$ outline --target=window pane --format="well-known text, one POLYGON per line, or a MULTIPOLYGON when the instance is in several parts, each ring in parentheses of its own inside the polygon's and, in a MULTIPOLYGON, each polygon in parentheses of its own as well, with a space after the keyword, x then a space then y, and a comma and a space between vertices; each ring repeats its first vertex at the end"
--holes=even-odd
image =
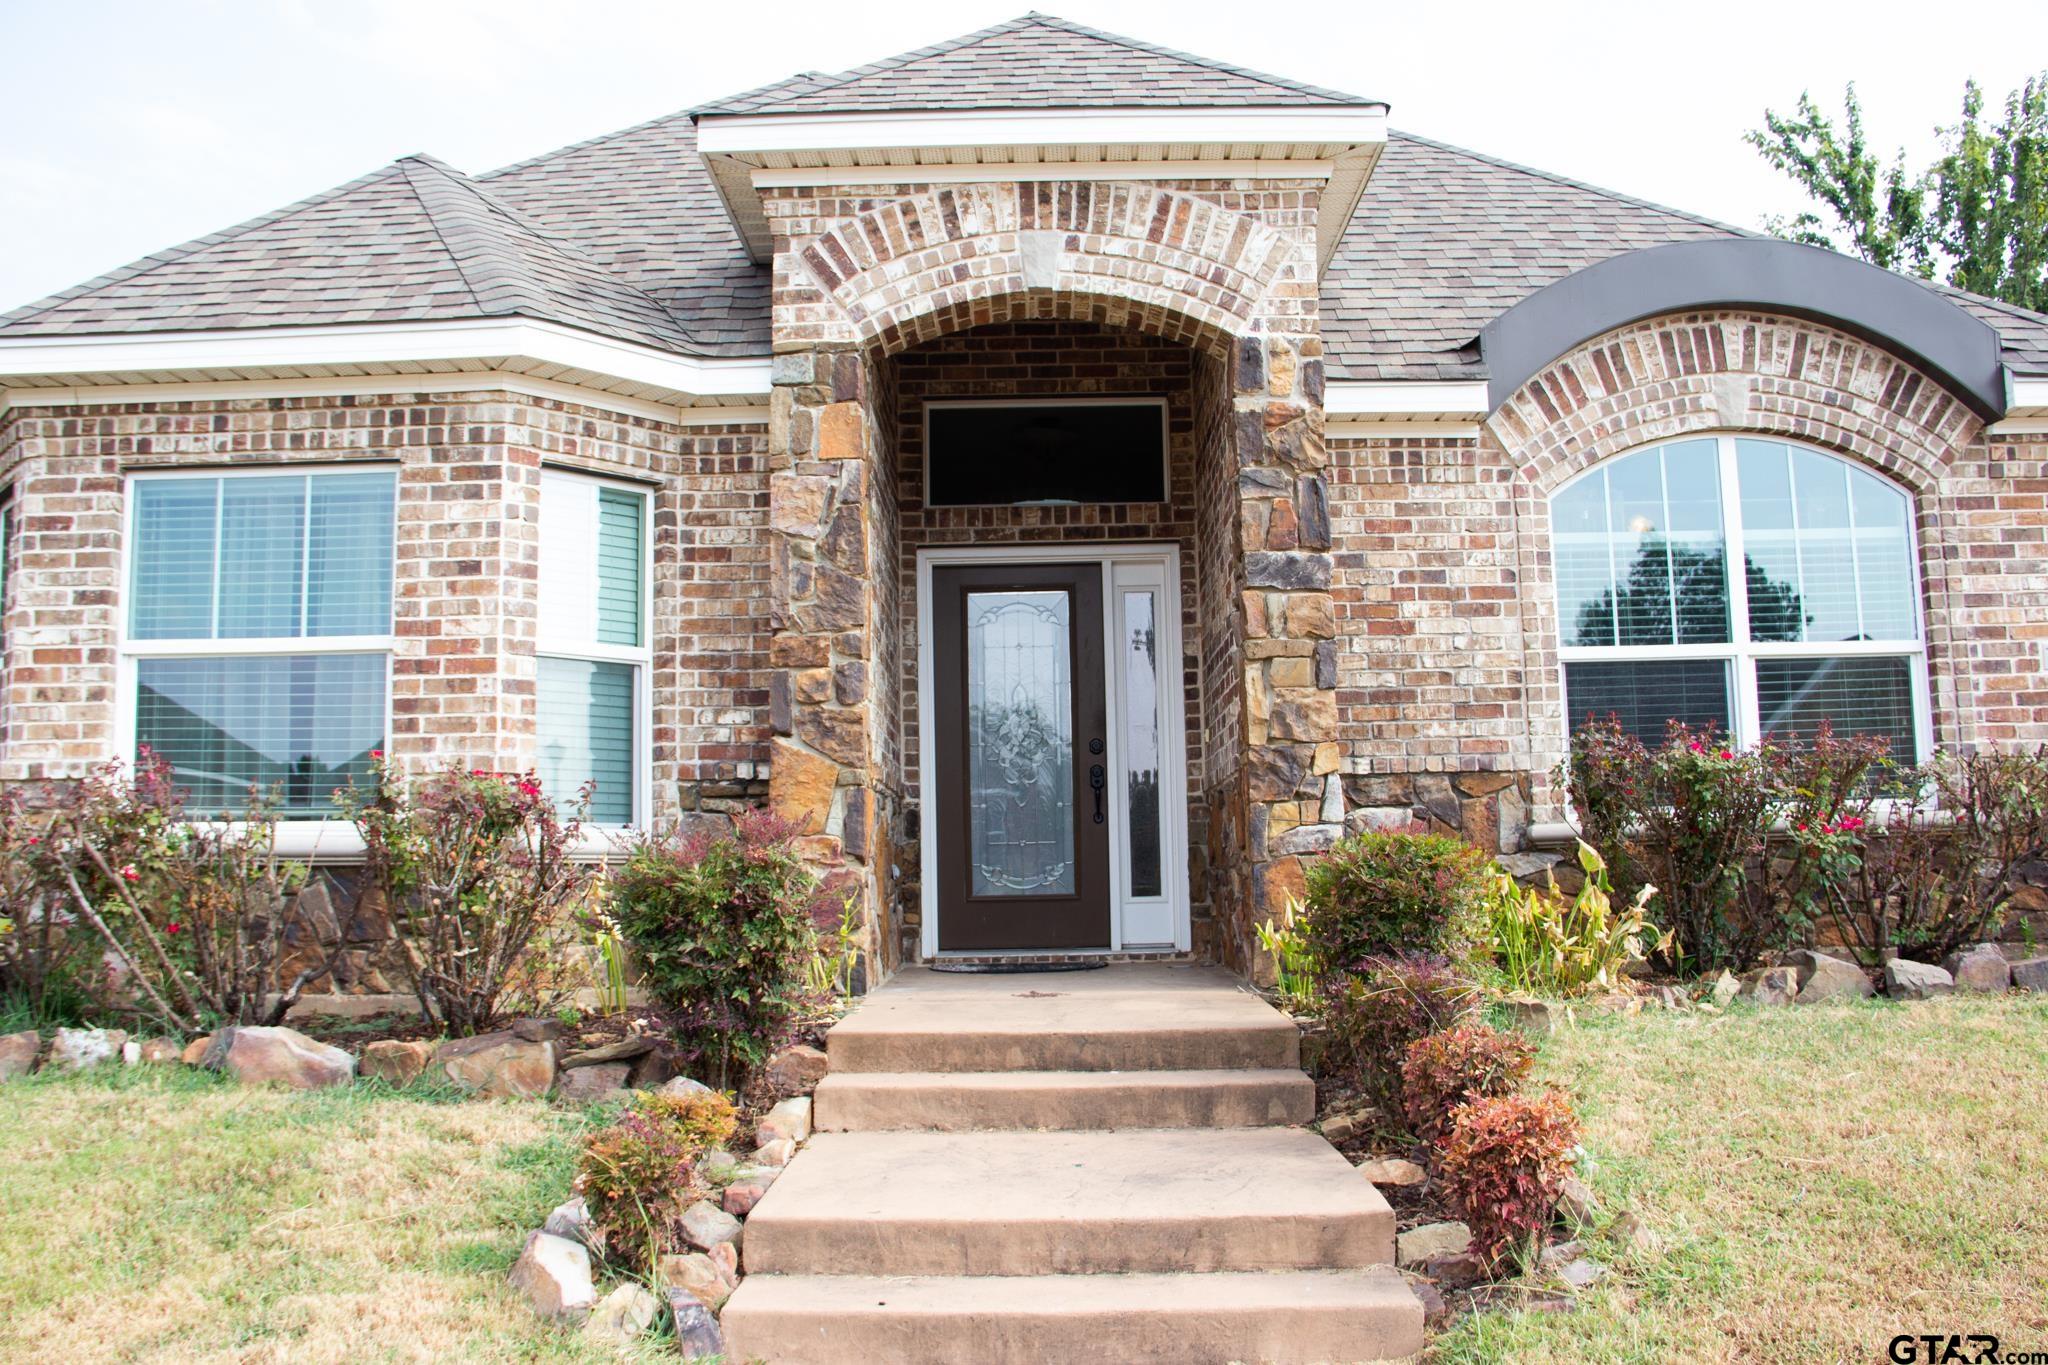
POLYGON ((332 791, 354 779, 368 785, 371 750, 382 747, 384 731, 386 657, 354 654, 186 659, 145 659, 138 662, 137 742, 168 759, 179 784, 189 790, 188 810, 200 816, 243 810, 251 785, 277 796, 282 814, 305 818, 333 817, 332 791))
POLYGON ((1799 521, 1799 562, 1802 605, 1806 616, 1805 639, 1836 641, 1862 638, 1849 506, 1848 464, 1809 451, 1796 449, 1792 453, 1794 509, 1799 521))
POLYGON ((274 638, 300 635, 306 478, 263 478, 221 480, 217 638, 274 638))
POLYGON ((1128 784, 1127 810, 1130 875, 1129 894, 1133 897, 1155 897, 1162 894, 1160 820, 1160 792, 1162 753, 1158 699, 1157 637, 1153 591, 1128 591, 1122 594, 1125 661, 1124 758, 1128 784))
POLYGON ((383 471, 319 476, 312 479, 307 543, 306 636, 383 635, 390 632, 393 561, 393 504, 396 476, 383 471))
POLYGON ((133 639, 211 638, 219 481, 211 478, 141 480, 132 485, 137 507, 134 519, 136 543, 132 550, 131 614, 130 633, 133 639))
POLYGON ((1553 500, 1553 540, 1564 644, 1584 646, 1727 642, 1730 626, 1717 444, 1712 439, 1681 442, 1621 458, 1579 481, 1553 500))
POLYGON ((1917 570, 1911 559, 1907 498, 1874 475, 1839 458, 1770 441, 1746 439, 1737 441, 1752 639, 1760 641, 1916 640, 1917 570))
POLYGON ((1071 895, 1077 886, 1069 593, 1055 591, 967 593, 967 772, 969 787, 969 857, 972 895, 1071 895))
POLYGON ((1761 659, 1756 666, 1761 731, 1765 734, 1793 742, 1810 740, 1823 719, 1830 720, 1837 734, 1881 735, 1890 740, 1893 760, 1904 765, 1918 762, 1914 729, 1910 663, 1907 659, 1858 657, 1829 659, 1761 659))
POLYGON ((635 742, 634 665, 544 657, 538 659, 538 774, 544 794, 563 808, 573 803, 585 782, 595 782, 588 816, 595 824, 626 825, 633 821, 635 742))
POLYGON ((643 497, 635 493, 606 488, 598 490, 597 592, 597 637, 600 643, 633 646, 641 645, 642 534, 643 497))
POLYGON ((1857 572, 1861 593, 1863 638, 1875 640, 1917 640, 1917 566, 1912 556, 1907 499, 1900 491, 1861 471, 1854 471, 1851 481, 1857 572))
POLYGON ((1627 732, 1651 744, 1663 742, 1671 719, 1696 726, 1710 724, 1725 733, 1732 729, 1728 664, 1721 660, 1656 660, 1652 661, 1576 662, 1565 665, 1568 726, 1575 729, 1590 717, 1602 719, 1613 713, 1627 732))

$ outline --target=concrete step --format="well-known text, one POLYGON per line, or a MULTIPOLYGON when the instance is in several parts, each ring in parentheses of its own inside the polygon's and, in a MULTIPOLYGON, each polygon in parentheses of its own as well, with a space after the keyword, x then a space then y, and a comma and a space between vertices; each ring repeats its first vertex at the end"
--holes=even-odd
POLYGON ((748 1275, 721 1315, 731 1359, 790 1365, 853 1365, 872 1361, 900 1365, 1041 1365, 1126 1365, 1137 1362, 1219 1365, 1226 1362, 1302 1365, 1407 1357, 1423 1346, 1423 1309, 1395 1270, 1373 1270, 1020 1277, 909 1277, 748 1275))
POLYGON ((1109 967, 1099 971, 1011 977, 955 976, 907 967, 829 1032, 827 1045, 834 1072, 947 1072, 1260 1069, 1287 1069, 1299 1066, 1298 1028, 1291 1021, 1215 967, 1149 966, 1109 967))
POLYGON ((1317 1134, 1296 1128, 1126 1130, 1114 1132, 830 1132, 816 1135, 747 1219, 744 1253, 748 1270, 757 1274, 993 1276, 1353 1268, 1393 1262, 1395 1228, 1391 1210, 1371 1184, 1317 1134))
POLYGON ((1140 1128, 1223 1128, 1306 1124, 1314 1118, 1314 1084, 1299 1069, 1214 1069, 1145 1071, 881 1072, 837 1072, 827 1075, 815 1092, 815 1121, 822 1131, 930 1130, 949 1132, 992 1129, 1098 1130, 1140 1128))

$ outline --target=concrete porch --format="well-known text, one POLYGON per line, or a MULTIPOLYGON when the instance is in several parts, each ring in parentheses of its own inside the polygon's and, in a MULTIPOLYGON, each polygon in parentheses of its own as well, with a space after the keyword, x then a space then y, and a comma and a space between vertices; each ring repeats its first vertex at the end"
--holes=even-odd
POLYGON ((868 997, 827 1039, 833 1068, 816 1094, 817 1135, 752 1213, 746 1235, 747 1278, 724 1312, 734 1355, 773 1362, 1136 1361, 1336 1362, 1408 1356, 1422 1347, 1422 1308, 1393 1269, 1394 1217, 1379 1193, 1305 1123, 1313 1117, 1313 1087, 1300 1068, 1296 1027, 1221 968, 1182 964, 1124 964, 1078 973, 961 976, 910 967, 868 997))

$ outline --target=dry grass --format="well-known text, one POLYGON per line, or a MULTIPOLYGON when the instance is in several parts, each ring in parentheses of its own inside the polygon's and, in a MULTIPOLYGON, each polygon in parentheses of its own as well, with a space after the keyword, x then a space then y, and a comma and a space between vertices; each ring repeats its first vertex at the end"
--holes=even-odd
POLYGON ((2019 997, 1689 1015, 1593 1016, 1548 1042, 1538 1077, 1571 1090, 1584 1118, 1591 1180, 1608 1210, 1630 1209, 1658 1235, 1658 1248, 1632 1256, 1608 1239, 1594 1239, 1593 1254, 1618 1272, 1582 1298, 1576 1313, 1489 1313, 1466 1319, 1433 1345, 1439 1361, 1880 1360, 1895 1333, 1996 1333, 2007 1350, 2048 1350, 2048 1002, 2019 997))
POLYGON ((455 1102, 364 1086, 309 1095, 240 1088, 203 1073, 170 1067, 38 1078, 0 1088, 0 1200, 9 1230, 0 1240, 0 1359, 198 1361, 616 1360, 585 1348, 576 1333, 537 1319, 502 1282, 522 1238, 565 1193, 580 1115, 530 1102, 455 1102))

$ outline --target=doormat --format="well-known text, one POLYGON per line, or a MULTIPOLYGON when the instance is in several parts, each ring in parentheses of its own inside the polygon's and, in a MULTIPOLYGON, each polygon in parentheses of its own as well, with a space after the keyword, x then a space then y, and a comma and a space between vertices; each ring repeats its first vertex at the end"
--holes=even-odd
POLYGON ((982 963, 941 961, 930 964, 930 969, 935 972, 962 974, 1028 974, 1085 971, 1104 968, 1107 964, 1098 960, 1036 963, 1032 962, 1008 962, 982 963))

